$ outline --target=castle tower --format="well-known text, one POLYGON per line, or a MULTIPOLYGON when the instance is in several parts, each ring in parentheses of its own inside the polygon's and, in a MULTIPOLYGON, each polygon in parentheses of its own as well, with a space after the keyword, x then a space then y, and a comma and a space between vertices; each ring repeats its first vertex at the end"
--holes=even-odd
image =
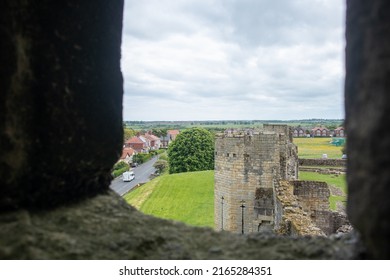
POLYGON ((291 142, 289 128, 285 125, 269 126, 260 131, 244 131, 238 132, 230 131, 216 138, 215 151, 215 189, 214 193, 215 221, 215 229, 243 233, 257 232, 267 230, 272 230, 274 218, 274 181, 285 177, 296 178, 297 172, 297 160, 290 160, 291 155, 296 155, 296 147, 291 142))

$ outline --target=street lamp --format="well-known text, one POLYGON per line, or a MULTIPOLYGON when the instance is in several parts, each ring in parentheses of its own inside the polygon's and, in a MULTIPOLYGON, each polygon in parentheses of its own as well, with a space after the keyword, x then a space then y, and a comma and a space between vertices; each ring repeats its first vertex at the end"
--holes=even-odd
POLYGON ((224 208, 223 210, 224 206, 223 208, 224 204, 224 198, 222 195, 221 200, 221 228, 222 232, 224 230, 223 223, 224 216, 223 215, 224 213, 223 212, 224 208))
POLYGON ((242 210, 241 209, 242 215, 242 234, 244 234, 244 215, 245 201, 243 200, 239 201, 241 202, 241 206, 240 206, 242 210))

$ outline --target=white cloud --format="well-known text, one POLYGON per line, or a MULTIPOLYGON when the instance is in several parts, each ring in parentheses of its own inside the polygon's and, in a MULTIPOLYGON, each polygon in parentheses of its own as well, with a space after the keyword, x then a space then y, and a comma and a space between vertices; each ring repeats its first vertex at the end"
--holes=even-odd
POLYGON ((344 43, 343 34, 343 16, 344 8, 338 0, 263 1, 257 0, 232 1, 126 1, 125 6, 123 42, 122 47, 122 69, 125 81, 124 120, 179 120, 222 119, 289 119, 312 118, 343 118, 342 104, 343 58, 344 43))

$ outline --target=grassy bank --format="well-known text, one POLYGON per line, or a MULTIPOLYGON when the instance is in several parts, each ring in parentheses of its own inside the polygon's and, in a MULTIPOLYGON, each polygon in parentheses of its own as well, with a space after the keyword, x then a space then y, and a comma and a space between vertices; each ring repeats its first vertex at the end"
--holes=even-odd
POLYGON ((124 197, 128 203, 132 205, 144 213, 162 218, 180 221, 190 225, 197 226, 214 227, 214 171, 202 171, 200 172, 194 172, 166 175, 161 176, 157 178, 129 193, 124 197))

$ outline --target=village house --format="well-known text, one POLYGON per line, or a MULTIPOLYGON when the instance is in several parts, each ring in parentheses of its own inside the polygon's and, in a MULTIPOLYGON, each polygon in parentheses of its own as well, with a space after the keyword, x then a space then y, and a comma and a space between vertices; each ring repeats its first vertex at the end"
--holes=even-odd
POLYGON ((306 129, 299 126, 293 129, 293 137, 305 137, 306 135, 305 130, 306 132, 306 129))
POLYGON ((160 138, 161 148, 167 148, 169 144, 170 140, 170 138, 168 134, 165 136, 161 136, 160 138))
POLYGON ((126 140, 124 144, 125 148, 131 148, 137 152, 138 153, 144 153, 148 151, 148 147, 147 146, 146 141, 142 140, 141 137, 142 136, 135 136, 131 138, 127 140, 126 140))
POLYGON ((334 136, 337 137, 345 137, 345 131, 344 127, 339 127, 335 129, 334 132, 334 136))
POLYGON ((147 133, 146 133, 144 137, 147 141, 147 143, 148 147, 152 150, 157 150, 161 147, 161 143, 160 138, 154 135, 149 132, 147 133))
POLYGON ((131 148, 135 150, 135 152, 140 153, 145 153, 151 150, 157 150, 161 147, 161 143, 160 138, 154 135, 150 132, 146 133, 144 134, 146 135, 137 134, 137 136, 135 136, 125 141, 124 146, 126 148, 131 148))
POLYGON ((167 148, 169 146, 170 142, 174 141, 179 133, 180 133, 179 130, 167 130, 167 135, 165 136, 161 136, 160 139, 160 147, 163 148, 167 148))
POLYGON ((136 153, 137 152, 133 149, 129 147, 124 147, 122 151, 122 154, 119 160, 120 161, 126 162, 128 164, 132 163, 133 157, 136 153))
POLYGON ((329 137, 331 136, 330 131, 328 128, 320 126, 321 127, 316 127, 311 130, 311 136, 314 137, 329 137))

